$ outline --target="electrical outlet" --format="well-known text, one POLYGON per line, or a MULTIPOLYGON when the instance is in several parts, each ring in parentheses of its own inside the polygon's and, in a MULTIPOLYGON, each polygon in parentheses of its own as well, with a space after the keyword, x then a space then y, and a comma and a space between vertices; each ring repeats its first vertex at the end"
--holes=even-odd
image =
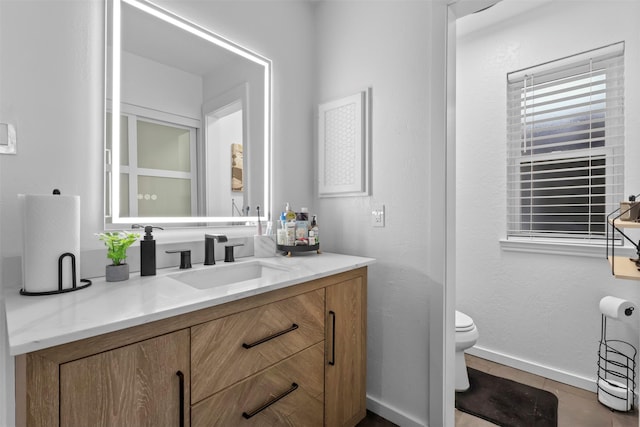
POLYGON ((385 225, 385 206, 383 205, 373 206, 371 214, 372 214, 372 226, 375 227, 384 227, 385 225))

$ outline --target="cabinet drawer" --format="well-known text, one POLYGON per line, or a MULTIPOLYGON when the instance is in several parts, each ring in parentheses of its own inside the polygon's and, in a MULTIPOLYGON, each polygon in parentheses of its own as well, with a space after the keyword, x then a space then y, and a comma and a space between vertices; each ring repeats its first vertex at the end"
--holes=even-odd
POLYGON ((324 289, 320 289, 192 327, 191 336, 192 402, 197 402, 314 344, 324 340, 324 289))
POLYGON ((192 407, 191 420, 193 427, 228 426, 319 426, 323 426, 324 384, 324 342, 321 342, 273 366, 268 369, 206 399, 192 407))

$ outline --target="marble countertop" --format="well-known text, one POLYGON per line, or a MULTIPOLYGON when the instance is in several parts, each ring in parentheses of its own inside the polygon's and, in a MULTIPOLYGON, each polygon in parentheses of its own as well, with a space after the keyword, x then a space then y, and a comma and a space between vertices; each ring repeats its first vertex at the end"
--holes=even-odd
POLYGON ((19 294, 19 289, 5 289, 6 320, 10 355, 14 356, 171 317, 320 278, 372 264, 375 259, 346 255, 323 253, 319 255, 308 255, 288 257, 279 256, 268 258, 241 258, 231 265, 220 262, 212 266, 196 265, 190 270, 180 270, 176 267, 158 270, 157 275, 141 277, 138 273, 132 274, 128 281, 118 282, 105 282, 104 278, 92 279, 92 285, 84 289, 64 294, 45 296, 24 296, 19 294), (280 273, 260 279, 254 279, 203 289, 198 289, 172 277, 176 273, 213 269, 223 269, 244 263, 257 262, 280 269, 280 273))

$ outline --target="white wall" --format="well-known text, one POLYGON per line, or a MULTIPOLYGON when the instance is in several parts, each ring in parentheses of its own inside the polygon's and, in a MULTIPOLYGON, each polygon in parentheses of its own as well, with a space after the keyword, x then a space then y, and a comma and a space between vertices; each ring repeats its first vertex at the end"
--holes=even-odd
MULTIPOLYGON (((626 44, 625 58, 626 92, 625 96, 626 134, 625 194, 638 194, 640 178, 637 161, 640 156, 640 122, 636 119, 640 113, 640 30, 636 22, 640 12, 640 3, 636 1, 578 1, 574 2, 551 2, 486 28, 468 33, 458 39, 457 75, 457 307, 473 318, 479 329, 480 337, 474 353, 593 390, 600 325, 599 300, 606 295, 614 295, 640 303, 640 288, 635 281, 616 280, 611 275, 604 248, 595 257, 509 252, 502 249, 499 240, 505 238, 506 198, 506 74, 512 71, 623 40, 626 44)), ((505 5, 499 4, 492 9, 460 20, 457 28, 463 31, 475 20, 487 19, 505 5)), ((637 344, 637 325, 614 328, 614 333, 637 344)), ((522 6, 527 7, 533 2, 521 1, 522 6)))
MULTIPOLYGON (((446 6, 444 1, 311 2, 271 1, 161 1, 157 2, 273 60, 273 134, 273 211, 277 214, 288 200, 293 207, 306 206, 318 213, 323 250, 376 257, 379 261, 369 270, 368 395, 372 408, 403 426, 444 425, 444 408, 442 363, 451 350, 443 350, 443 300, 451 299, 452 287, 445 287, 445 123, 444 40, 446 28, 446 6), (319 102, 351 94, 368 86, 373 87, 372 197, 317 199, 314 193, 314 106, 319 102), (387 210, 386 228, 371 228, 371 205, 383 203, 387 210)), ((7 110, 18 120, 18 156, 0 156, 0 231, 4 289, 17 286, 16 259, 21 253, 17 200, 17 193, 48 193, 53 185, 70 194, 82 196, 82 248, 99 253, 103 249, 92 233, 102 230, 103 46, 103 2, 99 0, 49 1, 7 1, 0 1, 0 111, 7 110)), ((10 373, 0 392, 0 424, 13 425, 13 397, 12 359, 0 366, 0 372, 10 373)), ((99 271, 104 259, 83 255, 83 270, 99 271)), ((156 234, 159 246, 167 234, 156 234)))
MULTIPOLYGON (((99 230, 102 193, 101 189, 103 108, 102 47, 102 3, 97 1, 52 2, 48 1, 2 1, 0 5, 0 109, 17 124, 17 154, 13 156, 0 156, 0 201, 2 216, 0 220, 1 254, 3 261, 20 254, 22 247, 17 202, 17 193, 49 193, 57 187, 65 194, 80 194, 82 198, 82 246, 88 242, 90 233, 99 230)), ((13 426, 13 359, 9 358, 0 370, 8 373, 6 381, 0 382, 0 410, 0 425, 13 426)), ((2 288, 14 285, 6 279, 10 269, 3 265, 2 288)), ((3 354, 6 350, 6 330, 3 326, 0 333, 3 354)))
MULTIPOLYGON (((203 77, 127 52, 122 52, 121 67, 121 102, 127 103, 167 113, 188 117, 192 119, 201 120, 202 113, 201 109, 203 101, 203 77)), ((107 97, 111 99, 111 88, 108 87, 107 97)))
POLYGON ((197 0, 179 1, 164 0, 158 2, 229 39, 273 60, 273 145, 272 154, 274 161, 272 185, 273 189, 273 213, 280 214, 287 200, 296 206, 312 206, 313 194, 312 177, 310 173, 312 169, 312 96, 314 92, 313 39, 314 18, 311 2, 282 0, 256 1, 217 1, 205 2, 197 0))
MULTIPOLYGON (((372 195, 368 197, 339 197, 317 199, 321 243, 323 250, 374 257, 378 261, 369 269, 368 308, 368 362, 367 391, 369 408, 401 426, 443 425, 440 403, 442 388, 436 373, 429 374, 430 355, 442 352, 441 343, 430 349, 430 336, 442 334, 442 296, 444 292, 444 207, 444 132, 439 134, 444 123, 444 80, 437 80, 438 70, 444 72, 444 34, 447 8, 434 2, 396 1, 342 1, 338 2, 319 2, 317 6, 318 72, 318 102, 325 102, 356 93, 369 85, 372 89, 372 195), (379 203, 386 206, 386 223, 384 228, 372 228, 371 209, 379 203), (442 92, 433 91, 435 81, 442 92), (430 382, 436 390, 430 395, 430 382), (440 30, 442 39, 434 36, 440 30), (441 40, 442 53, 437 49, 441 40)), ((441 363, 435 371, 443 372, 441 363)))
MULTIPOLYGON (((264 196, 264 154, 263 145, 265 129, 264 122, 260 119, 264 114, 264 68, 247 60, 238 62, 226 67, 220 67, 204 78, 204 102, 211 101, 218 103, 227 98, 230 91, 234 93, 239 86, 246 87, 246 98, 243 108, 247 122, 246 137, 246 143, 244 147, 244 162, 245 168, 243 177, 246 189, 244 193, 244 204, 249 206, 252 210, 249 214, 256 215, 255 206, 263 204, 264 196)), ((242 208, 242 198, 235 194, 236 202, 242 208)), ((229 204, 225 204, 224 208, 225 216, 229 215, 229 204)), ((279 205, 274 211, 278 213, 280 209, 279 205)))
MULTIPOLYGON (((2 237, 0 252, 3 263, 2 289, 19 286, 19 258, 22 248, 18 218, 17 193, 49 193, 55 185, 65 194, 80 194, 82 214, 81 235, 83 271, 99 271, 106 258, 85 256, 84 250, 102 251, 102 245, 92 234, 103 229, 102 206, 102 181, 104 33, 104 2, 100 0, 42 1, 18 1, 2 0, 0 4, 0 112, 16 119, 18 136, 18 155, 0 157, 0 233, 2 237)), ((274 198, 275 206, 284 205, 285 200, 295 200, 310 207, 312 198, 312 179, 309 172, 312 161, 312 123, 311 111, 313 86, 312 49, 312 12, 309 4, 284 1, 246 2, 163 1, 165 6, 272 59, 277 66, 274 70, 274 198)), ((0 383, 0 425, 14 425, 13 378, 13 359, 0 356, 2 379, 0 383)), ((1 355, 6 351, 6 328, 0 327, 1 355)), ((156 232, 157 244, 162 245, 164 236, 156 232)))
POLYGON ((207 215, 216 216, 240 216, 232 207, 232 198, 240 212, 244 205, 244 192, 232 192, 231 187, 231 161, 232 157, 231 144, 242 144, 242 119, 243 111, 239 110, 209 123, 207 147, 206 151, 208 168, 207 179, 207 187, 209 191, 207 195, 207 215))

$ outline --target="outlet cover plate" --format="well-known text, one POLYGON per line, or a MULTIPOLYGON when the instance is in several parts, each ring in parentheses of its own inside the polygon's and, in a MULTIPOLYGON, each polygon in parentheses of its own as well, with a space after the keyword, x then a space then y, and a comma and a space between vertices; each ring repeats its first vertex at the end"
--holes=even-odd
POLYGON ((380 205, 377 205, 372 207, 372 213, 371 211, 372 219, 372 226, 375 227, 384 227, 385 225, 385 208, 384 204, 380 205))

